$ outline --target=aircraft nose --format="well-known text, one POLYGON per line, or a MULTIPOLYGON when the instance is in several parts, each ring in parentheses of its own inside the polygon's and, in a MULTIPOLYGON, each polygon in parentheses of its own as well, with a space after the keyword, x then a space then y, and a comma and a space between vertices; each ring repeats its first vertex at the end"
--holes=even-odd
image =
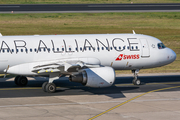
POLYGON ((172 50, 170 48, 169 52, 170 50, 169 54, 170 52, 169 57, 169 58, 171 61, 172 63, 176 58, 176 53, 172 50))

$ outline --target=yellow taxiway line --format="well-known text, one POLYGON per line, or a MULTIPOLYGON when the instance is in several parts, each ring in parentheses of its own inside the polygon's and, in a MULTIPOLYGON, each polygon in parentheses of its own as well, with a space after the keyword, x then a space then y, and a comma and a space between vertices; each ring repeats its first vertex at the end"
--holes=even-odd
POLYGON ((40 87, 26 87, 22 88, 1 88, 0 90, 3 90, 1 91, 6 90, 24 90, 28 89, 26 90, 31 89, 43 89, 40 87))
POLYGON ((180 88, 180 86, 177 86, 173 87, 169 87, 155 90, 150 91, 139 95, 126 101, 115 106, 97 115, 96 115, 93 117, 87 120, 92 120, 110 111, 114 110, 114 109, 119 107, 129 102, 138 98, 142 96, 150 93, 164 90, 176 88, 180 88))

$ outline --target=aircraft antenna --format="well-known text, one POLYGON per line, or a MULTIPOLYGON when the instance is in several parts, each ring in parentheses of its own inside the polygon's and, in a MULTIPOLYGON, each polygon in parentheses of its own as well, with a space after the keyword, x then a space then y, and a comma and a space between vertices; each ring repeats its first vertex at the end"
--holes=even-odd
POLYGON ((2 36, 1 32, 0 35, 1 36, 2 36))
POLYGON ((136 34, 134 30, 132 30, 134 35, 135 34, 136 34))

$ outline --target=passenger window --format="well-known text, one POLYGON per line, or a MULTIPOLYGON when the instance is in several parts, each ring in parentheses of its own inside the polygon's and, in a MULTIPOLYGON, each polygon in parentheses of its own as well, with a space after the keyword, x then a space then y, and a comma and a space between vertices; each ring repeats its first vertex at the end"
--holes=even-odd
POLYGON ((30 49, 30 52, 32 52, 32 49, 30 49))
POLYGON ((69 51, 71 51, 71 48, 69 48, 69 51))
POLYGON ((82 51, 82 47, 80 47, 80 51, 82 51))
POLYGON ((24 49, 26 50, 27 53, 28 51, 28 49, 24 49))
POLYGON ((102 50, 104 50, 104 47, 102 47, 102 50))
POLYGON ((36 53, 36 48, 34 50, 36 53))
POLYGON ((119 50, 121 50, 121 47, 119 45, 119 50))
POLYGON ((18 51, 20 50, 16 49, 17 52, 20 52, 18 51))
POLYGON ((111 50, 114 48, 110 47, 111 50))
POLYGON ((136 49, 138 49, 138 46, 136 46, 136 49))
POLYGON ((14 52, 14 49, 12 49, 12 52, 14 52))
POLYGON ((129 49, 129 46, 127 46, 127 49, 129 49))
POLYGON ((7 49, 8 54, 9 53, 9 49, 7 49))
POLYGON ((62 51, 64 51, 64 48, 62 48, 62 51))
POLYGON ((59 48, 57 48, 57 51, 59 51, 59 48))
POLYGON ((44 53, 46 51, 45 47, 44 49, 44 53))
POLYGON ((23 49, 21 49, 21 52, 23 52, 23 49))
POLYGON ((4 48, 3 51, 2 49, 3 53, 5 52, 4 48))

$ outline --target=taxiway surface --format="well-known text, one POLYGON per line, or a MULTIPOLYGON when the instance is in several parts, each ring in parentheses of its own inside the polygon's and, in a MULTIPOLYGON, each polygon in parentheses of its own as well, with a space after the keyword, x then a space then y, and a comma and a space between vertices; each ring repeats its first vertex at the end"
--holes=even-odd
POLYGON ((0 13, 9 13, 13 11, 13 13, 44 13, 42 12, 49 13, 56 13, 73 12, 77 12, 75 13, 82 12, 176 12, 180 11, 180 3, 162 3, 158 4, 16 4, 14 5, 10 4, 0 5, 0 13))
POLYGON ((104 88, 93 88, 85 87, 78 83, 73 83, 68 81, 67 78, 64 78, 60 81, 55 81, 58 87, 58 91, 52 94, 50 93, 45 93, 41 90, 41 86, 44 81, 47 81, 47 78, 34 78, 30 80, 27 87, 18 87, 14 84, 13 79, 0 79, 0 120, 6 120, 11 119, 16 120, 24 120, 22 119, 31 120, 39 119, 66 120, 87 120, 85 119, 93 120, 107 120, 111 119, 116 120, 122 119, 123 120, 152 120, 156 119, 161 120, 176 120, 180 118, 180 74, 175 74, 173 75, 158 75, 160 76, 153 75, 139 76, 143 84, 139 86, 135 86, 131 84, 132 78, 131 76, 118 76, 115 83, 112 87, 104 88))

